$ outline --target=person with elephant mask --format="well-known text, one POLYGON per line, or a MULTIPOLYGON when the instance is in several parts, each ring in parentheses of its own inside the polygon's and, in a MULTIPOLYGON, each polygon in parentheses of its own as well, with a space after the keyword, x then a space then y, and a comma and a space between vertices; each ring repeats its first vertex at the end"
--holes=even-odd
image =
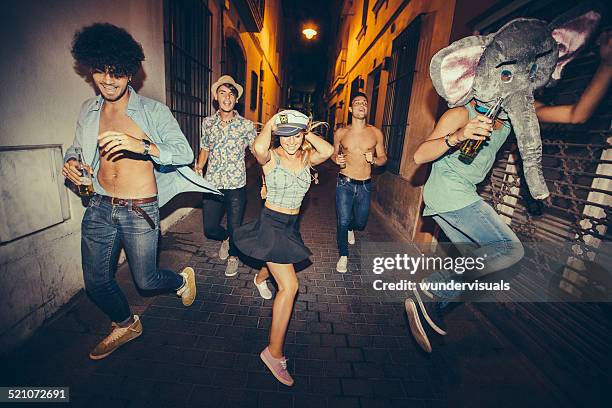
MULTIPOLYGON (((523 257, 524 249, 519 239, 498 213, 477 194, 476 185, 483 181, 495 162, 496 155, 513 129, 523 161, 525 179, 533 197, 543 199, 549 195, 541 168, 541 142, 538 122, 583 123, 590 117, 605 94, 612 78, 612 45, 610 33, 601 34, 600 66, 588 87, 574 105, 547 106, 534 100, 533 93, 552 79, 559 79, 561 70, 583 47, 595 31, 601 17, 599 13, 590 10, 560 17, 550 24, 538 20, 521 18, 510 21, 494 34, 466 37, 441 50, 431 60, 430 71, 436 91, 448 101, 450 109, 444 113, 427 139, 415 150, 414 159, 417 164, 433 162, 431 172, 422 192, 425 204, 424 216, 431 216, 453 243, 467 249, 475 257, 486 254, 486 266, 479 277, 510 267, 523 257), (472 162, 468 165, 459 160, 459 146, 468 139, 485 141, 472 162), (502 112, 492 120, 483 115, 500 96, 502 100, 502 112)), ((430 337, 434 332, 445 336, 446 330, 442 318, 449 305, 460 298, 461 291, 422 291, 416 288, 405 302, 410 328, 416 341, 423 350, 432 352, 430 337)), ((462 276, 442 269, 428 276, 423 281, 435 282, 462 281, 462 276)))

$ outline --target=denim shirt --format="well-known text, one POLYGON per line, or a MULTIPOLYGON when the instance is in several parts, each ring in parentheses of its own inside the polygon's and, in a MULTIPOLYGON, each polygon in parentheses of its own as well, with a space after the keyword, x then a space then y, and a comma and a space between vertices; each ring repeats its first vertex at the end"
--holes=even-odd
MULTIPOLYGON (((154 164, 154 172, 157 184, 159 207, 163 206, 178 194, 189 191, 213 193, 220 194, 218 190, 188 167, 194 157, 192 150, 173 115, 167 106, 157 101, 138 95, 130 85, 129 90, 130 94, 126 113, 128 117, 134 121, 157 147, 160 153, 158 157, 150 156, 154 164)), ((75 137, 72 145, 68 148, 64 157, 64 162, 77 157, 75 148, 82 148, 85 162, 93 168, 95 192, 102 195, 108 195, 96 179, 100 166, 100 158, 97 140, 99 128, 100 111, 104 102, 103 97, 99 96, 86 100, 82 106, 77 123, 75 137)))

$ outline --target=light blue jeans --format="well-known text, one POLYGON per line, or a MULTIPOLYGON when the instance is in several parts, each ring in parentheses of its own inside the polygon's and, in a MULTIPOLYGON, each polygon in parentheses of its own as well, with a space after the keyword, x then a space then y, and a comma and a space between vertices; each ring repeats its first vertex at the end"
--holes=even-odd
MULTIPOLYGON (((482 199, 472 204, 458 210, 432 215, 434 219, 452 243, 458 244, 458 248, 464 256, 479 257, 485 256, 485 269, 479 272, 479 276, 484 276, 509 267, 520 261, 524 255, 524 248, 516 235, 493 208, 482 199)), ((452 271, 444 270, 436 271, 424 280, 430 282, 445 282, 452 279, 461 281, 463 277, 452 271)), ((432 291, 436 296, 450 301, 458 299, 461 295, 461 291, 432 291)))

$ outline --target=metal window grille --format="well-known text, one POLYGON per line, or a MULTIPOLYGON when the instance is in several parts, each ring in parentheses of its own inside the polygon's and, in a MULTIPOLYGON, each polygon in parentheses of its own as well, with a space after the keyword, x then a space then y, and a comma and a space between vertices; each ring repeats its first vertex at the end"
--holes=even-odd
POLYGON ((369 123, 374 126, 376 121, 377 108, 379 93, 380 83, 381 71, 380 67, 373 71, 370 75, 370 77, 373 81, 372 92, 371 99, 369 104, 370 108, 369 117, 369 123))
POLYGON ((258 78, 257 74, 253 71, 251 71, 251 79, 250 98, 250 102, 249 106, 251 111, 255 111, 257 109, 258 99, 257 100, 258 92, 258 78))
POLYGON ((417 17, 405 30, 394 39, 392 49, 392 59, 386 99, 382 130, 384 134, 388 159, 387 170, 394 173, 399 174, 405 134, 408 126, 408 114, 413 80, 418 52, 418 48, 420 37, 421 18, 417 17))
MULTIPOLYGON (((603 241, 610 241, 612 189, 610 166, 612 162, 611 98, 609 94, 590 120, 583 125, 540 124, 543 143, 543 170, 551 194, 540 215, 536 215, 539 206, 530 196, 521 178, 521 162, 513 134, 500 150, 497 161, 487 181, 479 187, 479 192, 507 221, 523 242, 570 242, 596 260, 599 245, 603 241)), ((592 386, 607 369, 605 362, 610 350, 604 339, 608 338, 609 309, 606 304, 588 303, 505 303, 501 304, 478 305, 485 314, 515 341, 551 378, 561 381, 557 363, 562 360, 568 372, 581 381, 581 386, 567 387, 565 391, 578 401, 585 396, 582 391, 592 386)), ((590 47, 566 67, 557 86, 547 89, 537 98, 553 105, 572 104, 577 101, 592 77, 598 64, 598 49, 593 42, 590 47)), ((533 17, 550 21, 576 4, 572 0, 554 2, 554 8, 545 2, 535 2, 519 8, 484 27, 479 27, 484 35, 494 31, 511 19, 517 17, 533 17)), ((597 280, 590 270, 574 263, 570 259, 558 286, 570 295, 578 295, 589 283, 597 280)), ((543 280, 529 269, 529 263, 542 263, 542 254, 534 252, 526 254, 523 273, 519 275, 520 285, 536 291, 543 280)))
POLYGON ((195 153, 199 150, 199 140, 201 136, 201 123, 203 118, 208 115, 210 111, 211 59, 212 44, 211 39, 212 16, 204 0, 164 0, 164 34, 166 81, 166 103, 175 116, 181 128, 195 153))

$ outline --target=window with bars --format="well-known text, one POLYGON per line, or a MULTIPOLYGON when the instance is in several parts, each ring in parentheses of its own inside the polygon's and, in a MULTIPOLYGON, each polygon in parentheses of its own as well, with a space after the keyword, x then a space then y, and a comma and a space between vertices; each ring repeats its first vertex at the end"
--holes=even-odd
POLYGON ((194 152, 198 153, 202 119, 210 113, 211 58, 212 45, 211 40, 211 25, 212 17, 204 0, 164 0, 164 40, 166 83, 166 103, 175 116, 183 132, 187 138, 194 152))
POLYGON ((253 71, 251 71, 250 97, 250 100, 249 107, 251 111, 255 111, 257 108, 258 98, 257 100, 258 94, 258 78, 257 74, 253 71))
POLYGON ((404 139, 408 126, 409 105, 420 37, 421 17, 417 17, 407 28, 394 39, 392 47, 391 66, 386 98, 382 129, 385 139, 388 160, 387 165, 387 170, 395 174, 399 174, 404 144, 404 139))
POLYGON ((376 123, 377 106, 379 94, 380 82, 381 72, 381 68, 379 67, 372 71, 369 76, 369 80, 373 81, 371 95, 369 105, 369 123, 374 126, 376 123))
MULTIPOLYGON (((612 217, 612 177, 609 169, 612 162, 610 111, 612 100, 609 93, 589 121, 581 125, 540 124, 543 156, 542 167, 551 195, 542 205, 531 198, 522 178, 521 160, 513 134, 498 153, 498 159, 487 180, 479 186, 479 192, 507 222, 523 242, 570 242, 578 254, 589 254, 588 258, 597 261, 601 242, 610 242, 612 235, 610 228, 612 217)), ((550 361, 565 361, 572 378, 583 383, 565 389, 575 400, 587 405, 583 391, 608 369, 603 362, 609 353, 608 347, 599 340, 607 337, 607 330, 602 324, 609 316, 609 312, 596 303, 498 303, 478 307, 506 333, 539 333, 535 345, 529 336, 521 335, 512 337, 537 365, 556 381, 563 374, 550 361)), ((530 246, 524 257, 522 273, 518 275, 517 283, 534 291, 540 290, 541 285, 554 285, 569 295, 578 299, 599 283, 597 273, 574 259, 563 260, 566 264, 558 282, 549 282, 533 273, 532 264, 549 264, 545 254, 530 246)), ((577 101, 590 81, 599 63, 597 46, 594 40, 575 60, 568 64, 556 86, 547 88, 535 98, 551 105, 573 104, 577 101)), ((474 28, 485 34, 493 32, 512 19, 518 17, 530 17, 550 21, 577 5, 573 0, 561 0, 553 2, 549 1, 531 2, 508 13, 487 14, 474 28)), ((610 27, 609 20, 602 25, 610 27)))

